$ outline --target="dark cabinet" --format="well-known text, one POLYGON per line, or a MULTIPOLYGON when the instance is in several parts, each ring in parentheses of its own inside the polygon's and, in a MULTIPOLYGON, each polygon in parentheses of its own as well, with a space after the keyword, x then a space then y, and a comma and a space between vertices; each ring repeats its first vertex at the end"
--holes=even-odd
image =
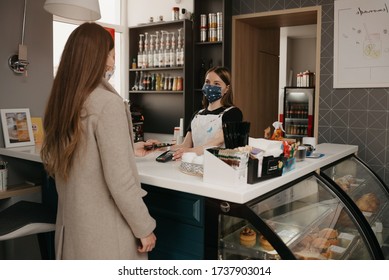
MULTIPOLYGON (((140 25, 129 28, 129 53, 131 69, 129 69, 129 97, 132 108, 140 111, 144 117, 144 132, 155 133, 172 134, 175 126, 179 125, 180 118, 184 118, 184 125, 187 126, 193 113, 193 94, 192 71, 193 44, 192 21, 188 20, 179 20, 175 21, 160 22, 140 25), (141 64, 142 59, 147 60, 139 57, 140 50, 147 56, 145 52, 158 51, 164 52, 168 45, 170 50, 179 48, 179 40, 183 51, 183 61, 177 62, 176 58, 172 59, 173 63, 168 64, 164 63, 158 64, 153 62, 141 64), (162 32, 164 35, 163 48, 161 48, 161 44, 162 32), (159 44, 156 43, 156 35, 159 35, 159 44), (147 43, 145 41, 147 34, 147 43)), ((166 54, 160 55, 165 58, 166 54)))
POLYGON ((155 232, 157 239, 157 245, 153 251, 149 254, 149 259, 188 259, 204 259, 204 237, 205 233, 204 218, 204 198, 196 195, 164 189, 148 185, 141 185, 149 194, 144 198, 151 215, 157 220, 157 226, 155 232))
POLYGON ((194 112, 202 108, 202 94, 201 89, 204 82, 204 72, 209 69, 210 66, 225 66, 229 68, 231 67, 231 30, 232 8, 232 0, 212 0, 210 1, 196 0, 194 2, 194 21, 193 25, 194 31, 194 53, 193 72, 194 94, 194 100, 193 104, 194 112))

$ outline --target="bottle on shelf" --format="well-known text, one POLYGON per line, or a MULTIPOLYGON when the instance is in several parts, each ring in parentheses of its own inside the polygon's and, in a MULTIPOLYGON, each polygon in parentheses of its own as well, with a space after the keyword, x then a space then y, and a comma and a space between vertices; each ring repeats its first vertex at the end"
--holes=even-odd
POLYGON ((139 39, 139 43, 137 59, 137 68, 142 68, 143 66, 143 40, 144 34, 140 34, 139 37, 140 37, 139 39))
POLYGON ((148 61, 149 49, 148 32, 145 32, 144 46, 143 57, 143 68, 147 68, 148 66, 148 61))
POLYGON ((143 71, 140 71, 139 80, 138 86, 138 90, 144 90, 144 76, 143 71))
POLYGON ((155 45, 153 55, 153 61, 154 67, 159 67, 159 46, 160 48, 159 41, 159 31, 156 31, 155 38, 155 45))
POLYGON ((181 34, 182 28, 178 29, 177 47, 176 54, 176 66, 183 66, 184 62, 184 51, 182 45, 182 39, 181 34))
POLYGON ((156 91, 160 91, 161 89, 161 74, 159 73, 156 74, 155 89, 156 91))
POLYGON ((134 90, 139 90, 139 71, 136 71, 136 74, 133 88, 131 89, 134 90))
POLYGON ((170 57, 170 66, 172 67, 176 66, 176 44, 175 33, 173 32, 170 34, 172 35, 171 40, 171 44, 170 55, 169 53, 170 57))
POLYGON ((169 32, 165 32, 165 40, 166 38, 165 44, 164 55, 164 59, 165 67, 169 67, 171 66, 170 57, 170 41, 169 32))
POLYGON ((165 42, 164 37, 165 31, 162 30, 161 33, 160 46, 158 52, 159 66, 160 68, 165 66, 165 59, 164 54, 165 42))
POLYGON ((150 40, 149 51, 147 55, 148 57, 148 67, 153 68, 154 66, 154 35, 150 35, 150 40))
POLYGON ((165 77, 164 73, 161 74, 160 85, 160 90, 165 90, 165 77))

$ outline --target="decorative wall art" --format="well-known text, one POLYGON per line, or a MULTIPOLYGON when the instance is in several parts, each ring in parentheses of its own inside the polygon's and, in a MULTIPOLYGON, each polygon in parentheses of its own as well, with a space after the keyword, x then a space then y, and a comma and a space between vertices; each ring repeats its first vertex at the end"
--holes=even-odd
POLYGON ((337 0, 334 5, 334 88, 362 88, 389 87, 389 0, 337 0))

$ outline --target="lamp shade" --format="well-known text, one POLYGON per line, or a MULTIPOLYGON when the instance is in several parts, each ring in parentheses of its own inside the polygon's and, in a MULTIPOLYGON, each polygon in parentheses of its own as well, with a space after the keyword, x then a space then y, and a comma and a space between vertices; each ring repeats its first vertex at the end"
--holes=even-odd
POLYGON ((44 9, 50 13, 65 18, 83 21, 93 21, 97 20, 101 18, 100 9, 98 0, 46 0, 44 5, 44 9))

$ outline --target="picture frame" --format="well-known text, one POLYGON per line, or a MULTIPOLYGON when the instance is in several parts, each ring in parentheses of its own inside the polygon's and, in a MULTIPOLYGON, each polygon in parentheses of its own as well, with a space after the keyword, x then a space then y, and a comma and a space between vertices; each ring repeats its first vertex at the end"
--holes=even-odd
POLYGON ((8 148, 35 145, 34 137, 31 120, 30 111, 28 108, 20 108, 18 109, 0 109, 1 120, 2 124, 5 147, 8 148))
POLYGON ((388 20, 389 7, 386 0, 338 0, 334 2, 334 67, 333 88, 372 88, 389 87, 388 77, 389 73, 389 51, 388 20))

